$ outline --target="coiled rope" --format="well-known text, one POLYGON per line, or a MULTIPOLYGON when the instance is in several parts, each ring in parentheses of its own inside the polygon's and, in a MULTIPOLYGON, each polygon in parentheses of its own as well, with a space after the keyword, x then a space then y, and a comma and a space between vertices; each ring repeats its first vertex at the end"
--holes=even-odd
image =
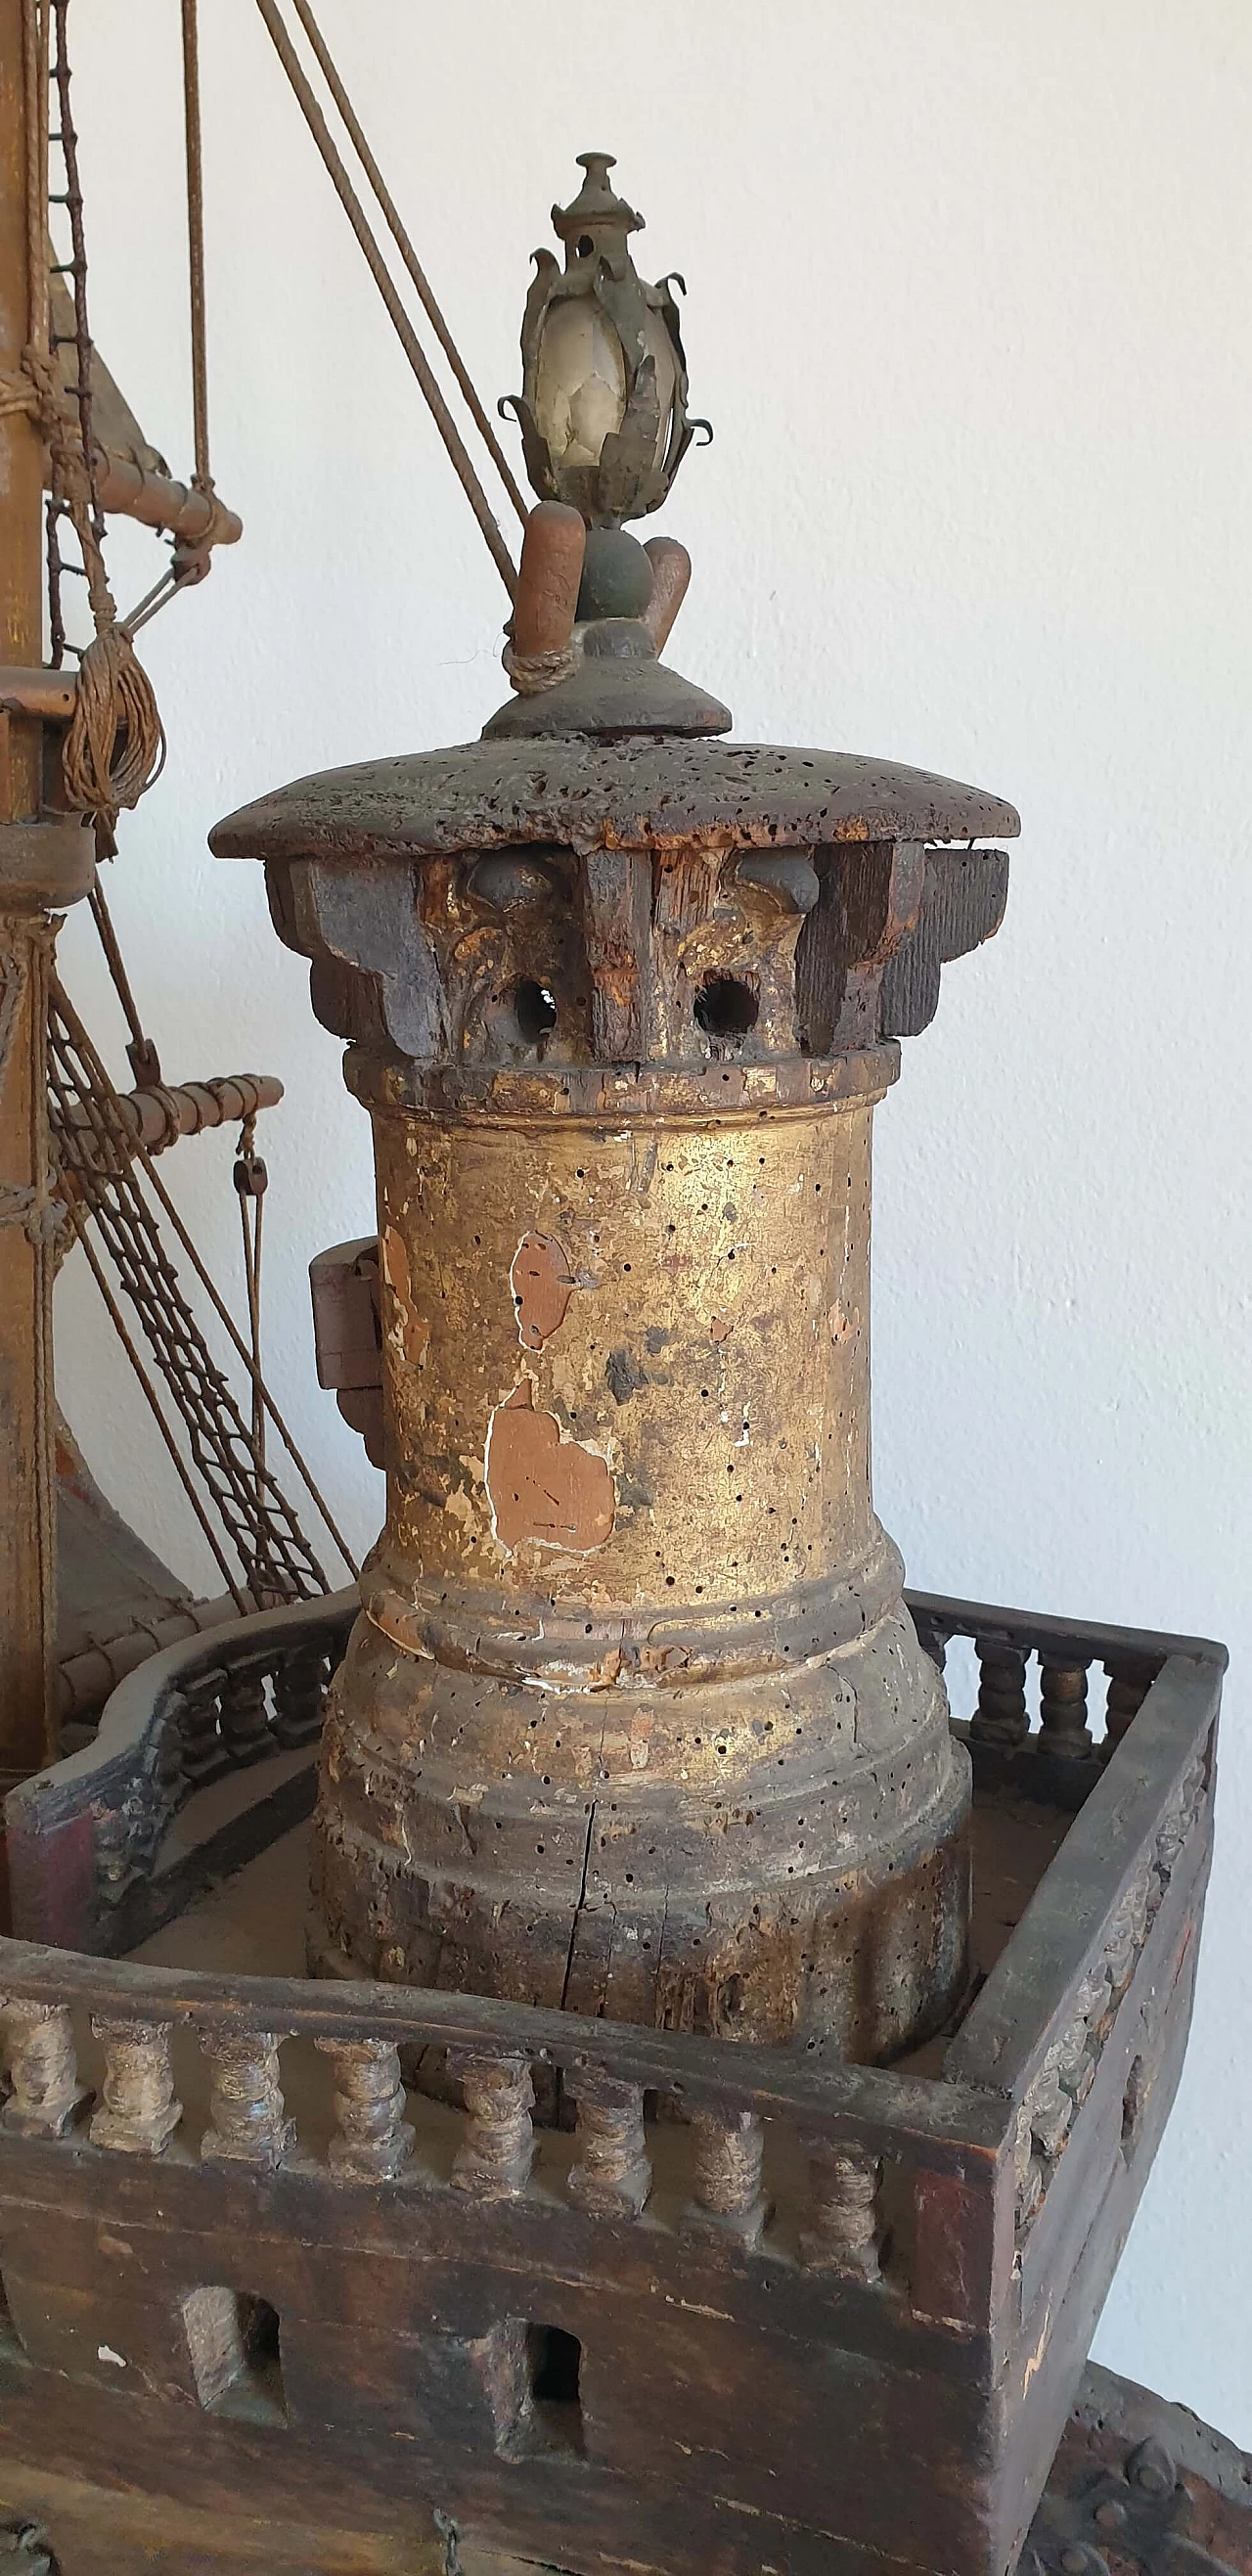
MULTIPOLYGON (((57 45, 52 70, 58 95, 60 143, 67 178, 64 199, 70 223, 77 369, 78 440, 71 443, 49 369, 39 390, 53 417, 45 423, 50 453, 52 493, 72 522, 81 547, 95 634, 81 658, 75 706, 63 747, 64 788, 69 806, 93 817, 99 850, 113 856, 118 812, 133 807, 164 766, 165 737, 153 688, 118 617, 102 556, 103 520, 99 502, 98 459, 91 418, 91 351, 86 292, 87 267, 66 32, 67 0, 50 0, 57 45)), ((47 230, 30 247, 32 275, 47 276, 47 230)), ((37 0, 24 0, 27 11, 38 27, 37 0)))

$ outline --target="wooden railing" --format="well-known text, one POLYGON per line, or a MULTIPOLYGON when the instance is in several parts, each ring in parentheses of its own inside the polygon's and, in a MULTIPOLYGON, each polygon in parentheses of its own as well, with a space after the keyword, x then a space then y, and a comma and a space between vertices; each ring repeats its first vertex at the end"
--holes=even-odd
MULTIPOLYGON (((0 2113, 3 2291, 12 2325, 6 2394, 14 2443, 76 2463, 80 2421, 120 2487, 146 2494, 163 2445, 253 2512, 295 2520, 330 2462, 336 2507, 357 2458, 412 2486, 495 2545, 591 2566, 607 2531, 643 2565, 670 2565, 676 2510, 697 2534, 684 2565, 783 2563, 798 2526, 776 2522, 778 2457, 798 2443, 809 2466, 818 2554, 849 2513, 847 2556, 880 2546, 883 2495, 899 2499, 898 2533, 925 2530, 947 2566, 1011 2564, 1179 2075, 1211 1836, 1214 1720, 1225 1655, 1205 1645, 914 1598, 914 1617, 931 1652, 973 1641, 978 1705, 955 1719, 988 1799, 1029 1794, 1080 1809, 936 2074, 848 2066, 817 2037, 790 2053, 387 1983, 192 1973, 20 1940, 0 1940, 0 2006, 10 2085, 0 2113), (544 2413, 528 2356, 532 2335, 573 2345, 579 2444, 528 2449, 517 2428, 544 2413), (282 2395, 246 2368, 245 2323, 265 2311, 282 2395), (1111 1678, 1103 1741, 1079 1728, 1080 1686, 1102 1666, 1111 1678), (851 2504, 830 2466, 832 2421, 859 2480, 851 2504)), ((347 1597, 155 1658, 106 1721, 115 1813, 173 1729, 179 1772, 220 1779, 318 1726, 325 1671, 355 1607, 347 1597)), ((60 1811, 98 1849, 83 1771, 60 1811)), ((99 1843, 143 1878, 145 1847, 99 1843)), ((374 2485, 354 2509, 372 2531, 374 2485)))
POLYGON ((312 1752, 321 1733, 324 1693, 360 1603, 354 1588, 323 1599, 253 1616, 176 1642, 139 1666, 110 1694, 94 1741, 11 1791, 5 1807, 12 1921, 23 1937, 117 1955, 128 1950, 187 1906, 198 1894, 276 1840, 311 1809, 313 1790, 312 1752), (262 1776, 247 1806, 170 1867, 162 1867, 162 1848, 173 1820, 192 1795, 224 1777, 306 1749, 310 1758, 275 1790, 262 1776))
POLYGON ((905 1596, 923 1645, 943 1670, 949 1645, 958 1637, 972 1642, 979 1676, 977 1699, 965 1725, 961 1709, 953 1713, 974 1757, 976 1773, 989 1782, 1010 1778, 1017 1793, 1076 1808, 1091 1791, 1171 1653, 1215 1655, 1224 1667, 1224 1651, 1203 1641, 1062 1619, 910 1592, 905 1596))
MULTIPOLYGON (((6 1805, 14 1929, 24 1937, 120 1956, 308 1814, 314 1793, 311 1766, 274 1788, 261 1770, 246 1809, 171 1866, 164 1848, 170 1826, 192 1793, 225 1776, 317 1743, 327 1682, 343 1652, 359 1601, 351 1588, 324 1601, 258 1615, 178 1642, 130 1673, 107 1702, 96 1741, 13 1790, 6 1805)), ((972 1642, 980 1681, 972 1711, 955 1705, 953 1719, 983 1782, 1076 1810, 1090 1793, 1169 1655, 1222 1655, 1198 1641, 1061 1620, 908 1592, 920 1638, 941 1668, 953 1639, 972 1642), (1087 1722, 1102 1715, 1102 1736, 1087 1722)))
MULTIPOLYGON (((946 2053, 945 2072, 963 2084, 999 2089, 1014 2106, 1018 2236, 1030 2229, 1096 2080, 1102 2055, 1159 1918, 1168 1916, 1180 1960, 1161 1964, 1166 1992, 1188 1946, 1194 1952, 1211 1844, 1215 1731, 1226 1659, 1223 1649, 1199 1641, 1161 1640, 1180 1651, 1166 1652, 1132 1722, 1114 1738, 1101 1775, 946 2053)), ((1135 2106, 1126 2104, 1128 2132, 1135 2106)))
MULTIPOLYGON (((635 2224, 650 2206, 657 2139, 666 2149, 665 2215, 649 2219, 729 2252, 784 2254, 805 2274, 887 2290, 892 2223, 933 2177, 983 2177, 1006 2143, 1006 2111, 995 2096, 951 2081, 928 2081, 491 2000, 359 1983, 219 1977, 81 1956, 0 1940, 0 2014, 7 2029, 11 2091, 0 2118, 3 2133, 23 2140, 86 2140, 88 2147, 142 2157, 320 2177, 324 2184, 457 2193, 490 2204, 559 2202, 596 2219, 635 2224), (416 2132, 402 2070, 440 2051, 456 2109, 424 2113, 416 2132), (177 2034, 192 2034, 207 2075, 204 2126, 190 2135, 174 2079, 177 2034), (537 2174, 534 2075, 539 2068, 573 2110, 574 2139, 545 2128, 537 2174), (785 2231, 773 2233, 767 2138, 792 2177, 785 2231), (81 2075, 88 2050, 102 2062, 91 2088, 81 2075), (285 2087, 279 2052, 299 2059, 285 2087), (295 2090, 302 2106, 294 2122, 287 2095, 295 2090)), ((921 2275, 908 2284, 914 2313, 926 2312, 921 2275)))
MULTIPOLYGON (((1132 1656, 1157 1668, 1132 1723, 1104 1750, 1065 1755, 1018 1740, 1015 1763, 1094 1763, 1098 1780, 948 2049, 940 2075, 849 2066, 817 2035, 795 2054, 646 2029, 510 2002, 367 1982, 197 1974, 16 1940, 0 1941, 0 2017, 7 2033, 10 2087, 0 2137, 258 2176, 337 2191, 355 2183, 486 2206, 655 2226, 743 2258, 783 2259, 855 2299, 895 2299, 941 2336, 981 2335, 1006 2294, 1005 2247, 1021 2249, 1039 2211, 1069 2226, 1075 2161, 1059 2194, 1049 2188, 1094 2085, 1083 2153, 1110 2172, 1123 2151, 1120 2112, 1132 2050, 1148 2048, 1144 2083, 1164 2104, 1175 2082, 1211 1833, 1212 1737, 1225 1655, 1199 1641, 1095 1631, 958 1604, 918 1602, 919 1625, 978 1639, 984 1675, 1005 1642, 1066 1672, 1132 1656), (1142 2039, 1146 1994, 1155 1997, 1156 2038, 1142 2039), (654 2165, 662 2148, 666 2184, 654 2193, 654 2165), (536 2077, 545 2117, 537 2154, 536 2077), (185 2117, 178 2085, 202 2110, 185 2117)), ((276 1614, 224 1682, 203 1641, 176 1651, 151 1696, 207 1769, 246 1759, 260 1732, 291 1724, 257 1685, 292 1687, 282 1640, 300 1639, 310 1728, 322 1684, 313 1666, 352 1611, 349 1597, 319 1613, 276 1614)))

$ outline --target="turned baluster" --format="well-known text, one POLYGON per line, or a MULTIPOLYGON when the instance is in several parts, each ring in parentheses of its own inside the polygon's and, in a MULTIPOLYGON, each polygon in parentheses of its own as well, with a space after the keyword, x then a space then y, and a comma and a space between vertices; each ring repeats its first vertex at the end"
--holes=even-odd
POLYGON ((6 1998, 1 2006, 8 2039, 8 2073, 13 2090, 3 2109, 3 2127, 11 2133, 28 2137, 65 2135, 89 2095, 78 2081, 71 2015, 67 2005, 6 1998))
POLYGON ((319 2038, 315 2045, 332 2061, 336 2130, 328 2154, 332 2170, 341 2177, 368 2180, 393 2180, 403 2171, 412 2153, 415 2133, 405 2118, 405 2098, 397 2047, 381 2036, 352 2040, 319 2038))
POLYGON ((226 1677, 218 1671, 198 1678, 186 1688, 180 1718, 183 1771, 190 1785, 196 1789, 217 1777, 226 1766, 226 1756, 219 1728, 219 1700, 226 1677))
POLYGON ((1030 1731, 1025 1692, 1027 1657, 1025 1651, 999 1639, 979 1637, 974 1642, 980 1677, 978 1700, 969 1730, 972 1743, 1012 1748, 1025 1742, 1030 1731))
POLYGON ((271 2033, 250 2033, 207 2036, 202 2044, 212 2072, 209 2127, 202 2138, 201 2155, 207 2162, 238 2161, 269 2169, 276 2167, 295 2142, 295 2125, 287 2119, 279 2077, 278 2039, 271 2033))
POLYGON ((683 2212, 682 2225, 686 2234, 720 2239, 729 2236, 752 2248, 759 2240, 769 2215, 769 2206, 760 2186, 765 2135, 759 2118, 747 2108, 739 2111, 720 2108, 696 2110, 692 2114, 695 2166, 694 2191, 683 2212))
POLYGON ((517 2054, 488 2055, 478 2051, 449 2050, 448 2073, 462 2082, 468 2121, 465 2136, 455 2156, 451 2178, 455 2187, 489 2198, 510 2197, 525 2188, 536 2152, 531 2113, 535 2100, 529 2060, 517 2054))
POLYGON ((1109 1682, 1106 1706, 1105 1753, 1109 1756, 1125 1735, 1144 1700, 1155 1674, 1156 1666, 1142 1658, 1107 1659, 1104 1666, 1109 1682))
POLYGON ((321 1651, 290 1654, 274 1676, 274 1734, 282 1749, 292 1749, 317 1740, 322 1729, 327 1660, 321 1651))
POLYGON ((274 1750, 274 1741, 269 1726, 263 1673, 246 1671, 230 1676, 221 1697, 220 1712, 221 1734, 230 1762, 242 1766, 263 1759, 274 1750))
POLYGON ((160 2155, 182 2118, 182 2106, 175 2096, 170 2061, 171 2032, 168 2024, 94 2016, 91 2028, 105 2051, 105 2072, 101 2098, 90 2125, 91 2143, 138 2154, 160 2155))
POLYGON ((1093 1748, 1086 1721, 1087 1674, 1085 1666, 1071 1662, 1052 1662, 1041 1657, 1041 1725, 1040 1750, 1064 1760, 1076 1760, 1090 1754, 1093 1748))
POLYGON ((800 2257, 806 2269, 864 2281, 880 2279, 883 2236, 877 2204, 882 2175, 882 2160, 865 2151, 819 2138, 805 2140, 811 2182, 810 2223, 800 2236, 800 2257))
POLYGON ((576 2102, 577 2154, 568 2178, 569 2195, 589 2213, 598 2217, 638 2217, 651 2192, 652 2172, 646 2146, 642 2088, 613 2078, 598 2068, 580 2068, 568 2083, 576 2102))

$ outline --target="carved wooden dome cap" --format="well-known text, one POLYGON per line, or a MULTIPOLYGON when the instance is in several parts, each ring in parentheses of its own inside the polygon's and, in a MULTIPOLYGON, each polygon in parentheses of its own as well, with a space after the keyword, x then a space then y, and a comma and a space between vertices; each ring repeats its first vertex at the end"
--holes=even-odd
POLYGON ((216 855, 264 860, 416 858, 530 842, 557 844, 582 852, 608 847, 643 849, 694 839, 731 847, 812 846, 841 841, 974 841, 1017 837, 1021 822, 1005 800, 936 774, 860 755, 699 739, 648 736, 618 741, 562 736, 542 741, 493 740, 360 763, 293 781, 223 819, 209 837, 216 855))

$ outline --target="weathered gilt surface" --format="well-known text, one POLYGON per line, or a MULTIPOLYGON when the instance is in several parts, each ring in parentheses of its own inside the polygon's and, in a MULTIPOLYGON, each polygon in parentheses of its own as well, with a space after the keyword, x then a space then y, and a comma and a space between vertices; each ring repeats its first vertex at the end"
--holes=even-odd
MULTIPOLYGON (((494 742, 304 781, 219 827, 214 846, 264 857, 280 934, 311 959, 318 1015, 351 1042, 346 1078, 373 1116, 379 1199, 379 1366, 389 1508, 326 1732, 318 1816, 318 1892, 328 1954, 387 1976, 764 2042, 830 2037, 855 2058, 883 2057, 944 2019, 966 1975, 968 1764, 948 1729, 942 1688, 901 1603, 901 1564, 871 1508, 868 1378, 870 1115, 898 1069, 892 1029, 920 1027, 935 1009, 940 963, 993 931, 1004 904, 1003 855, 927 845, 1017 824, 1010 808, 953 783, 860 760, 678 739, 592 740, 556 734, 538 746, 494 742)), ((330 1372, 369 1428, 367 1317, 330 1372)))

